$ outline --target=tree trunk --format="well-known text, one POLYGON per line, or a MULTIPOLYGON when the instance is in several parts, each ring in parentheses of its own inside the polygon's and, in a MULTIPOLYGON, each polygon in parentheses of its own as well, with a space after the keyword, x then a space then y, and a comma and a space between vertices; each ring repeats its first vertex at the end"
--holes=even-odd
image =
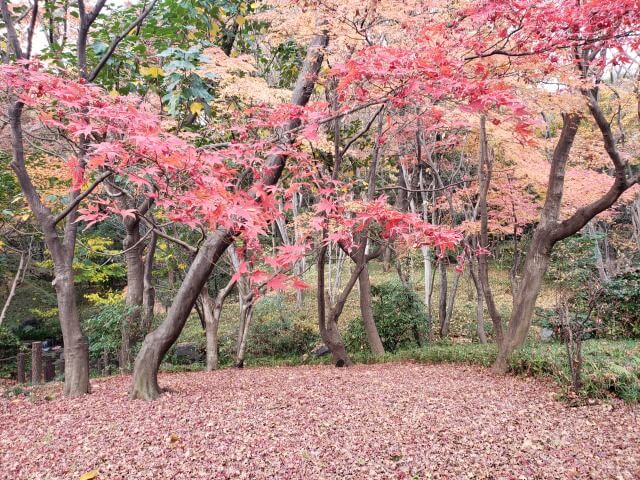
POLYGON ((153 281, 153 269, 155 253, 157 245, 157 236, 155 232, 153 232, 149 243, 147 247, 147 252, 144 265, 143 294, 143 308, 142 329, 142 334, 145 335, 149 332, 152 326, 154 317, 155 297, 155 289, 153 281))
POLYGON ((202 290, 200 297, 202 305, 205 326, 206 344, 206 371, 216 370, 219 366, 218 351, 218 330, 220 315, 215 313, 215 306, 208 292, 207 285, 202 290))
POLYGON ((431 299, 433 288, 432 277, 433 279, 433 268, 431 260, 431 252, 429 247, 423 246, 421 249, 423 261, 424 285, 424 301, 426 310, 430 316, 432 310, 431 305, 431 299))
POLYGON ((233 241, 233 237, 224 230, 218 230, 206 238, 195 257, 181 285, 163 322, 153 331, 146 336, 135 362, 130 397, 148 400, 156 399, 161 393, 157 380, 158 369, 165 354, 178 338, 185 324, 197 298, 200 294, 219 258, 233 241))
POLYGON ((462 275, 462 271, 456 271, 454 277, 453 288, 449 297, 446 314, 446 319, 447 335, 451 323, 453 312, 454 307, 459 285, 460 280, 462 275))
POLYGON ((525 258, 522 277, 513 300, 513 306, 507 333, 503 341, 493 369, 497 373, 505 373, 508 368, 508 359, 512 352, 525 341, 529 328, 535 305, 550 259, 551 252, 554 244, 558 239, 554 234, 559 216, 564 186, 564 179, 567 161, 581 118, 580 114, 563 114, 563 129, 553 154, 549 178, 547 196, 542 210, 540 222, 535 230, 525 258))
POLYGON ((240 326, 238 334, 238 341, 236 353, 235 368, 243 368, 246 352, 247 344, 251 321, 252 321, 254 304, 253 295, 247 297, 242 301, 240 317, 240 326))
POLYGON ((368 267, 365 262, 359 276, 359 294, 360 308, 365 331, 371 352, 375 355, 384 355, 385 351, 376 326, 373 315, 370 278, 368 267))
POLYGON ((323 341, 332 354, 334 365, 338 367, 351 366, 353 363, 347 353, 338 329, 338 320, 345 302, 359 275, 360 269, 358 268, 351 274, 351 278, 334 306, 327 311, 326 307, 327 299, 325 284, 325 265, 327 246, 324 245, 320 247, 316 262, 317 272, 317 303, 319 332, 323 341))
POLYGON ((619 153, 609 122, 598 104, 598 92, 597 87, 590 90, 581 90, 587 100, 590 112, 600 130, 605 149, 615 169, 614 181, 608 191, 595 201, 580 208, 569 218, 559 222, 560 210, 564 188, 564 176, 569 155, 581 118, 577 113, 563 114, 563 129, 553 154, 545 203, 541 213, 541 220, 535 230, 533 238, 525 260, 523 280, 520 284, 515 298, 507 336, 501 348, 493 370, 500 373, 506 372, 508 356, 525 341, 536 299, 549 262, 551 251, 556 242, 576 233, 598 214, 612 206, 624 192, 640 181, 640 176, 627 177, 627 164, 619 153))
POLYGON ((121 345, 119 355, 119 363, 121 372, 129 371, 131 360, 131 348, 141 324, 144 287, 145 269, 143 255, 144 246, 141 241, 139 219, 125 221, 126 234, 123 244, 125 252, 125 260, 127 272, 127 293, 125 302, 128 312, 121 324, 121 345))
POLYGON ((207 286, 203 287, 200 297, 202 304, 203 314, 205 326, 206 344, 206 371, 216 370, 219 366, 218 351, 218 331, 224 302, 236 283, 236 281, 233 276, 224 288, 219 290, 214 301, 210 297, 207 286))
POLYGON ((473 264, 469 268, 470 275, 476 290, 476 313, 477 333, 479 341, 483 345, 487 343, 487 340, 484 322, 484 295, 481 283, 477 277, 476 273, 473 269, 473 264))
POLYGON ((593 242, 593 247, 596 266, 598 272, 599 278, 601 283, 606 283, 609 279, 606 268, 601 249, 600 248, 599 241, 597 233, 597 229, 594 225, 592 221, 587 224, 587 231, 593 242))
POLYGON ((88 342, 81 329, 79 314, 77 307, 73 271, 71 265, 62 266, 54 263, 55 278, 54 283, 63 338, 65 368, 64 395, 71 397, 82 395, 90 392, 88 342))
POLYGON ((441 338, 445 338, 448 337, 449 331, 449 326, 447 322, 447 273, 446 264, 442 258, 438 262, 440 276, 439 289, 439 333, 441 338))
POLYGON ((392 259, 393 253, 392 249, 390 245, 386 245, 384 249, 383 256, 383 273, 387 273, 391 271, 392 259))
POLYGON ((525 341, 527 335, 537 298, 549 263, 552 246, 548 239, 548 231, 537 229, 532 240, 526 256, 520 287, 513 300, 513 308, 507 332, 494 367, 494 372, 503 373, 507 371, 507 360, 509 355, 525 341))
MULTIPOLYGON (((80 196, 80 190, 72 190, 69 195, 69 206, 66 212, 66 216, 54 217, 51 211, 43 204, 27 170, 25 161, 23 133, 21 118, 23 107, 22 102, 14 101, 9 108, 8 116, 11 127, 12 160, 11 166, 15 173, 25 197, 44 235, 45 242, 53 260, 55 277, 53 282, 56 292, 60 324, 62 331, 66 362, 64 392, 65 396, 76 396, 88 393, 90 389, 89 378, 88 348, 87 341, 82 331, 77 307, 74 280, 73 263, 78 225, 76 221, 77 215, 77 204, 72 203, 80 196), (62 238, 56 229, 57 222, 65 220, 62 238)), ((84 140, 80 140, 79 158, 84 159, 84 140)))
POLYGON ((19 264, 7 298, 0 314, 0 325, 2 325, 9 307, 14 296, 15 296, 16 290, 18 286, 21 281, 23 269, 26 269, 27 262, 26 259, 27 254, 25 252, 21 252, 19 264))
MULTIPOLYGON (((489 152, 486 131, 486 118, 482 115, 480 125, 480 164, 479 168, 480 184, 478 206, 480 217, 480 231, 479 244, 480 248, 488 251, 489 247, 488 232, 488 216, 487 197, 492 177, 493 155, 489 152)), ((490 284, 488 270, 488 254, 483 253, 478 258, 478 277, 493 327, 493 337, 499 348, 502 343, 504 336, 501 316, 498 311, 494 300, 490 284)))
MULTIPOLYGON (((635 239, 638 249, 640 249, 640 195, 636 195, 636 197, 630 206, 633 229, 633 235, 635 239)), ((639 109, 640 107, 640 101, 639 103, 639 109)))
MULTIPOLYGON (((226 230, 217 230, 207 236, 195 257, 174 299, 165 319, 159 327, 147 336, 136 359, 130 393, 131 398, 139 398, 149 400, 157 398, 161 393, 157 380, 158 369, 162 359, 171 345, 175 342, 183 328, 196 300, 219 258, 233 241, 234 235, 226 230)), ((328 32, 324 26, 321 31, 312 38, 292 95, 292 104, 303 106, 307 104, 314 89, 316 78, 323 63, 324 49, 328 44, 328 32)), ((272 155, 268 160, 269 165, 260 181, 266 186, 276 185, 285 166, 286 157, 282 155, 272 155)), ((301 124, 299 119, 288 121, 285 130, 293 130, 301 124)), ((284 141, 291 142, 288 134, 284 141)))

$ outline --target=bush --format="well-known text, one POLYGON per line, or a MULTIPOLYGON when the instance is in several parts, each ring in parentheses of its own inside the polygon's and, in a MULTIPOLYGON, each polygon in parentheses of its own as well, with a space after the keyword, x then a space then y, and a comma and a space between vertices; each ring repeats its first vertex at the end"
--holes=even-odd
MULTIPOLYGON (((381 340, 386 351, 393 352, 399 349, 421 344, 424 338, 428 338, 430 323, 423 303, 413 290, 396 281, 391 281, 372 287, 373 306, 372 304, 374 318, 381 340)), ((366 336, 361 318, 356 318, 348 324, 344 336, 346 347, 351 351, 362 351, 368 349, 366 336)))
POLYGON ((615 337, 621 337, 640 338, 640 268, 615 277, 604 285, 602 294, 599 299, 598 314, 608 335, 615 337))
MULTIPOLYGON (((248 354, 257 357, 279 357, 293 355, 301 355, 309 352, 319 340, 319 336, 312 322, 307 319, 302 312, 286 306, 279 296, 265 298, 255 306, 253 322, 250 330, 247 349, 248 354)), ((235 348, 235 339, 232 343, 232 348, 235 348)))
MULTIPOLYGON (((89 344, 89 353, 92 361, 96 361, 101 358, 105 350, 108 352, 111 358, 116 358, 121 345, 121 327, 123 319, 130 313, 129 307, 126 307, 122 301, 109 304, 102 304, 91 309, 87 317, 84 321, 85 328, 89 344)), ((135 332, 132 332, 132 338, 136 338, 135 332)))
MULTIPOLYGON (((4 326, 0 326, 0 359, 3 359, 13 357, 17 354, 20 348, 20 341, 16 335, 4 326)), ((0 377, 14 376, 13 375, 15 371, 16 361, 13 359, 0 362, 0 377)))

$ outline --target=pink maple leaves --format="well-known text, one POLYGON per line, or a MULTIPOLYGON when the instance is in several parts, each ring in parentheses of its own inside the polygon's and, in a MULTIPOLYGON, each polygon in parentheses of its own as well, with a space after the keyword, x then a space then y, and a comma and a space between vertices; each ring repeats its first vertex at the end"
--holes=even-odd
POLYGON ((77 479, 86 472, 98 470, 98 479, 134 478, 138 479, 339 478, 394 479, 429 478, 451 479, 458 478, 615 478, 633 480, 640 472, 638 408, 616 402, 574 409, 552 399, 554 392, 544 382, 518 377, 496 377, 475 366, 388 364, 338 369, 327 367, 265 368, 161 375, 161 381, 171 389, 153 403, 127 400, 125 392, 130 377, 118 376, 93 382, 93 394, 76 399, 64 399, 52 391, 53 400, 35 403, 25 397, 0 400, 0 420, 4 428, 0 441, 0 471, 3 477, 19 480, 36 478, 77 479))

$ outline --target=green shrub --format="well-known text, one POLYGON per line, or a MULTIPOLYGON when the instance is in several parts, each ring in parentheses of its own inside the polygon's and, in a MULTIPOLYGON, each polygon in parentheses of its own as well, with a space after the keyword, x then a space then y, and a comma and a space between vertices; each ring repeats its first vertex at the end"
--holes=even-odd
MULTIPOLYGON (((424 304, 412 289, 395 280, 372 287, 373 306, 372 304, 374 318, 381 340, 386 351, 393 352, 399 349, 420 345, 428 336, 430 326, 428 317, 425 312, 424 304)), ((349 323, 344 334, 345 344, 350 351, 362 351, 368 349, 367 341, 363 326, 362 319, 357 318, 349 323)))
MULTIPOLYGON (((20 348, 20 342, 18 338, 14 333, 4 326, 0 326, 0 359, 9 359, 17 354, 20 348)), ((16 363, 13 359, 0 362, 0 377, 9 377, 15 375, 16 363)))
MULTIPOLYGON (((102 357, 104 351, 106 350, 111 358, 116 358, 121 345, 121 327, 123 319, 131 312, 130 307, 125 306, 123 302, 108 304, 102 304, 89 310, 88 315, 84 320, 84 324, 89 343, 89 352, 91 360, 96 361, 102 357)), ((136 338, 135 332, 133 332, 132 338, 136 338)))
POLYGON ((18 338, 14 333, 4 326, 0 326, 0 358, 4 358, 10 356, 14 356, 18 351, 20 346, 20 342, 18 338))
POLYGON ((615 277, 604 285, 602 294, 599 299, 598 314, 608 335, 615 337, 621 337, 640 338, 640 268, 615 277))
MULTIPOLYGON (((313 323, 301 311, 286 305, 278 295, 261 300, 255 307, 253 322, 249 334, 247 349, 248 354, 255 357, 277 357, 293 355, 301 355, 309 352, 320 339, 313 323)), ((230 347, 235 349, 235 339, 232 340, 230 347)))

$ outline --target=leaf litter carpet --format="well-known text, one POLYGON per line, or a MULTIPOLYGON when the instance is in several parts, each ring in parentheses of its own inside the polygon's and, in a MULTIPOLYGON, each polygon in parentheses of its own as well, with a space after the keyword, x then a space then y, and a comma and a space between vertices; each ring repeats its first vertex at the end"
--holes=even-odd
POLYGON ((476 366, 389 364, 340 369, 324 366, 288 368, 268 368, 160 375, 161 385, 172 389, 155 402, 130 401, 126 394, 130 377, 114 377, 93 382, 93 394, 77 399, 61 399, 58 385, 53 400, 37 402, 25 398, 0 400, 0 479, 78 479, 89 471, 87 478, 108 479, 426 479, 430 478, 517 479, 640 479, 640 408, 616 402, 573 408, 555 400, 554 391, 545 383, 531 379, 495 376, 476 366))

